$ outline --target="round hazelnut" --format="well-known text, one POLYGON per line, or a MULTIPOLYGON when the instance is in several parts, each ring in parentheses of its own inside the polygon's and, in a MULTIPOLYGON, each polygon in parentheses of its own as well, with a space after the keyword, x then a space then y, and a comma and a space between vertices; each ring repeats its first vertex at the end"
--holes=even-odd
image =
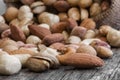
POLYGON ((67 13, 59 13, 58 15, 60 19, 60 21, 64 21, 68 19, 68 17, 67 13))
POLYGON ((80 0, 67 0, 67 1, 70 5, 71 6, 77 6, 79 1, 80 0))
POLYGON ((18 14, 18 9, 14 7, 11 7, 7 8, 7 9, 4 15, 7 22, 9 22, 16 18, 17 18, 18 14))
POLYGON ((85 9, 81 8, 80 15, 81 13, 81 20, 83 20, 89 17, 89 13, 87 9, 85 9))
POLYGON ((91 5, 93 2, 93 0, 79 0, 78 5, 83 8, 87 8, 87 7, 91 6, 91 5))
POLYGON ((101 8, 99 4, 97 3, 93 3, 90 8, 90 16, 93 17, 101 13, 101 8))
POLYGON ((68 10, 68 14, 69 18, 72 18, 77 21, 80 20, 80 16, 81 18, 80 14, 80 10, 77 8, 73 7, 68 10))

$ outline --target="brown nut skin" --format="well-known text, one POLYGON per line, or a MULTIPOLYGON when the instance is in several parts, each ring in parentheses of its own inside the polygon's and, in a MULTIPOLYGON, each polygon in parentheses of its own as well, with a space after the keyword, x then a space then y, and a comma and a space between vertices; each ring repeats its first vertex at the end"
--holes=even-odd
POLYGON ((79 53, 86 53, 91 55, 95 55, 96 57, 97 53, 96 51, 92 46, 84 44, 80 44, 79 47, 76 52, 79 53))
POLYGON ((48 47, 55 49, 59 51, 60 51, 66 46, 62 43, 54 43, 52 44, 48 47), (58 47, 58 45, 59 45, 59 46, 58 47))
POLYGON ((77 27, 73 28, 73 29, 71 33, 71 35, 77 36, 81 38, 82 39, 83 39, 87 31, 87 29, 83 27, 77 27))
POLYGON ((80 26, 84 27, 88 30, 97 28, 96 27, 96 25, 95 21, 91 20, 93 19, 87 18, 89 19, 85 19, 81 22, 80 26))
POLYGON ((30 31, 32 34, 37 36, 41 39, 42 39, 46 36, 52 33, 51 32, 51 31, 45 28, 37 26, 38 25, 29 25, 28 27, 30 31))
POLYGON ((64 36, 63 35, 59 33, 54 33, 56 34, 51 34, 43 38, 43 39, 42 43, 46 45, 47 46, 48 46, 54 43, 59 42, 64 42, 64 36))
POLYGON ((70 7, 70 5, 66 2, 68 1, 61 0, 56 2, 55 2, 53 6, 55 6, 53 7, 57 9, 57 11, 62 12, 66 12, 70 7))
POLYGON ((67 22, 61 22, 54 24, 51 28, 51 32, 54 33, 61 33, 66 29, 68 25, 67 22))
POLYGON ((26 63, 27 68, 32 71, 37 72, 42 72, 48 70, 49 68, 49 62, 45 60, 41 60, 33 57, 32 59, 32 57, 28 59, 26 63), (48 65, 46 65, 47 63, 48 65))
POLYGON ((60 19, 60 21, 64 21, 68 19, 68 17, 67 13, 59 13, 58 15, 60 19))
POLYGON ((78 4, 79 0, 67 0, 67 1, 70 5, 71 6, 78 6, 78 4))
POLYGON ((23 4, 28 5, 32 4, 32 3, 36 1, 34 0, 20 0, 23 4))
POLYGON ((23 31, 17 26, 10 24, 11 36, 14 40, 18 41, 22 41, 25 42, 26 41, 26 37, 23 31))
POLYGON ((91 5, 93 2, 93 0, 79 0, 78 5, 80 6, 78 7, 86 8, 90 6, 91 6, 91 5))
POLYGON ((71 18, 70 18, 66 20, 67 24, 68 24, 67 31, 70 32, 71 32, 74 27, 78 26, 77 22, 73 19, 71 18))
POLYGON ((61 55, 57 56, 57 57, 61 64, 75 67, 80 68, 91 68, 100 67, 104 65, 104 61, 98 57, 93 55, 88 54, 84 54, 83 52, 83 54, 77 53, 71 53, 73 54, 69 54, 61 55))

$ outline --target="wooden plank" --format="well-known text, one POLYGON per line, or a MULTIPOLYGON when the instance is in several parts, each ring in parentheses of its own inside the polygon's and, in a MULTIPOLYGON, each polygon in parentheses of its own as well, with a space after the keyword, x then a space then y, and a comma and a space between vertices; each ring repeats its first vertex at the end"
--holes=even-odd
POLYGON ((72 67, 64 66, 63 66, 58 69, 45 71, 46 72, 38 73, 30 72, 29 70, 25 69, 23 69, 20 73, 10 76, 0 76, 0 80, 120 80, 120 63, 119 65, 120 61, 120 49, 113 49, 114 55, 112 58, 108 59, 105 60, 105 66, 101 67, 102 68, 87 69, 88 70, 82 69, 76 69, 72 67))

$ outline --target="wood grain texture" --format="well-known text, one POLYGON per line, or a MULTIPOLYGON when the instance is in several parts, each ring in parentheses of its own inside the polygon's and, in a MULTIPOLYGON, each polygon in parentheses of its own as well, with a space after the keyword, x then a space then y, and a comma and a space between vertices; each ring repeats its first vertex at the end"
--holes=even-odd
POLYGON ((104 60, 105 62, 105 66, 101 67, 102 68, 87 69, 88 70, 84 69, 76 69, 72 67, 63 66, 58 69, 54 70, 49 70, 45 72, 39 73, 35 73, 28 71, 30 70, 24 69, 20 72, 17 74, 10 76, 0 76, 0 80, 120 80, 120 63, 119 65, 120 61, 120 49, 113 49, 114 55, 112 58, 104 60))

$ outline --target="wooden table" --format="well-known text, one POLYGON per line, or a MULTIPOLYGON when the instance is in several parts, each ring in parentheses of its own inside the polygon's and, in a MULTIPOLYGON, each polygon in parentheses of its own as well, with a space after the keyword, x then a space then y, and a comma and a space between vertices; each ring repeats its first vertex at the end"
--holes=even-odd
POLYGON ((19 73, 11 76, 0 76, 0 80, 120 80, 120 63, 119 65, 120 61, 120 49, 113 49, 114 54, 112 58, 104 60, 105 61, 105 65, 104 66, 100 68, 88 69, 89 70, 83 69, 76 69, 72 67, 63 66, 58 69, 54 70, 49 70, 45 72, 39 73, 35 73, 28 71, 30 70, 24 69, 19 73))

